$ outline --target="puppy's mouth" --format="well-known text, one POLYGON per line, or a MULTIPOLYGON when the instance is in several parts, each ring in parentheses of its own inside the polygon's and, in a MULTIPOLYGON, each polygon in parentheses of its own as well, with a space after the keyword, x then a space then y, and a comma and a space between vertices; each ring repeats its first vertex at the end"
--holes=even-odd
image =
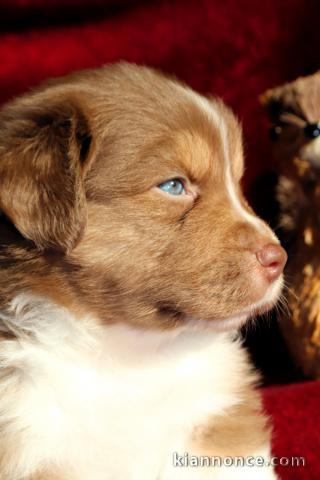
POLYGON ((159 312, 165 316, 171 324, 172 326, 184 329, 201 330, 213 330, 219 332, 224 332, 236 330, 239 330, 247 321, 265 313, 274 307, 279 298, 282 287, 283 280, 281 276, 273 285, 271 285, 266 293, 260 301, 253 303, 246 308, 229 316, 213 317, 204 319, 195 315, 186 313, 167 305, 159 308, 159 312))

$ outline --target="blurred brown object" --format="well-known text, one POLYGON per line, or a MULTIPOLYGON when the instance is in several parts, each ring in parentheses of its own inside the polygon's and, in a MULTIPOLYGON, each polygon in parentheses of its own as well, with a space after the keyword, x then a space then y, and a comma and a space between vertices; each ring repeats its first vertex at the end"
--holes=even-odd
POLYGON ((270 135, 274 145, 274 152, 280 177, 276 190, 276 194, 280 209, 279 222, 283 238, 289 254, 286 276, 288 287, 285 291, 289 312, 283 311, 280 315, 280 325, 292 356, 307 376, 320 378, 320 71, 310 76, 299 78, 295 81, 267 91, 259 98, 267 111, 271 122, 270 135))

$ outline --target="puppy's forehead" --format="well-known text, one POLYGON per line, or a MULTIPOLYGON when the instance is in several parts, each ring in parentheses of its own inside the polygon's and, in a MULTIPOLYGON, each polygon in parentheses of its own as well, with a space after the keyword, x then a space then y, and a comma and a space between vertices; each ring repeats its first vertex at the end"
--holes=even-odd
POLYGON ((205 178, 223 175, 227 161, 231 164, 233 175, 241 176, 242 167, 242 153, 241 130, 232 112, 219 100, 205 98, 182 84, 148 71, 149 78, 135 78, 136 83, 128 83, 123 85, 125 96, 110 95, 110 90, 105 92, 107 102, 104 107, 102 94, 96 107, 99 128, 98 135, 101 139, 95 166, 95 190, 104 189, 111 172, 114 178, 121 178, 124 186, 134 182, 138 187, 144 175, 155 176, 160 174, 164 177, 176 174, 186 175, 192 180, 201 182, 205 178))
POLYGON ((189 109, 189 116, 184 120, 188 122, 185 128, 176 134, 175 139, 182 153, 180 157, 183 165, 188 171, 191 178, 196 180, 211 177, 224 176, 227 168, 230 168, 232 173, 237 177, 241 176, 243 168, 242 159, 242 139, 241 130, 233 114, 222 102, 215 100, 210 100, 188 89, 187 88, 186 93, 190 102, 189 109))

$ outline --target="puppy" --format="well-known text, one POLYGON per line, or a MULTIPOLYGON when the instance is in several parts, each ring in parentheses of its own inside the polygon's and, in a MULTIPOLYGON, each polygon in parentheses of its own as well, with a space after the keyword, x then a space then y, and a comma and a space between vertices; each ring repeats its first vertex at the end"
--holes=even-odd
POLYGON ((261 408, 259 395, 254 388, 256 377, 235 333, 249 317, 272 307, 279 297, 286 254, 268 226, 254 214, 243 198, 239 183, 243 174, 242 132, 232 113, 218 100, 204 98, 187 87, 148 68, 121 63, 55 80, 3 107, 0 113, 0 430, 0 480, 79 480, 276 479, 272 466, 237 466, 189 467, 180 458, 255 456, 270 456, 270 428, 261 408))

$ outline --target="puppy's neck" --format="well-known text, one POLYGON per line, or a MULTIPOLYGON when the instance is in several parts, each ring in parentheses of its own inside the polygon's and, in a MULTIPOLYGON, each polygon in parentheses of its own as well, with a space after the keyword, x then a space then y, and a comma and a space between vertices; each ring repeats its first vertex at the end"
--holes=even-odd
MULTIPOLYGON (((111 471, 110 459, 119 458, 114 445, 125 445, 120 454, 134 458, 148 445, 152 447, 150 459, 155 452, 160 452, 152 469, 159 470, 163 453, 171 449, 171 442, 183 443, 187 429, 191 432, 195 426, 203 423, 209 417, 237 404, 242 376, 246 363, 237 343, 228 341, 226 334, 206 332, 140 330, 127 324, 101 324, 92 316, 77 318, 66 309, 52 304, 46 299, 19 294, 5 311, 0 312, 0 325, 14 334, 18 341, 2 341, 0 372, 13 386, 13 392, 0 397, 0 408, 7 412, 8 426, 5 432, 12 445, 24 444, 23 461, 18 457, 20 450, 15 448, 12 458, 12 469, 18 468, 16 478, 25 477, 25 471, 37 469, 36 461, 45 463, 49 444, 51 454, 63 465, 73 462, 81 472, 81 478, 104 478, 101 472, 111 471), (94 463, 87 456, 88 431, 93 441, 94 463), (28 433, 28 443, 23 440, 16 426, 23 425, 28 433), (69 429, 68 425, 80 425, 82 428, 69 429), (126 443, 121 442, 125 431, 126 443), (17 419, 12 427, 11 418, 17 419)), ((147 478, 156 478, 153 470, 147 478)), ((127 470, 120 477, 127 478, 127 470)), ((114 466, 122 463, 112 460, 114 466)))
POLYGON ((0 331, 17 339, 21 344, 30 344, 45 349, 54 353, 56 348, 66 348, 86 352, 89 356, 91 351, 98 357, 108 357, 116 361, 124 366, 145 365, 150 361, 156 363, 171 362, 173 357, 176 359, 191 355, 197 355, 224 341, 229 341, 230 335, 215 332, 194 330, 179 328, 169 330, 147 329, 136 327, 123 323, 103 324, 97 319, 91 315, 83 316, 78 318, 66 308, 54 304, 47 299, 27 294, 18 294, 5 309, 0 310, 0 331))

